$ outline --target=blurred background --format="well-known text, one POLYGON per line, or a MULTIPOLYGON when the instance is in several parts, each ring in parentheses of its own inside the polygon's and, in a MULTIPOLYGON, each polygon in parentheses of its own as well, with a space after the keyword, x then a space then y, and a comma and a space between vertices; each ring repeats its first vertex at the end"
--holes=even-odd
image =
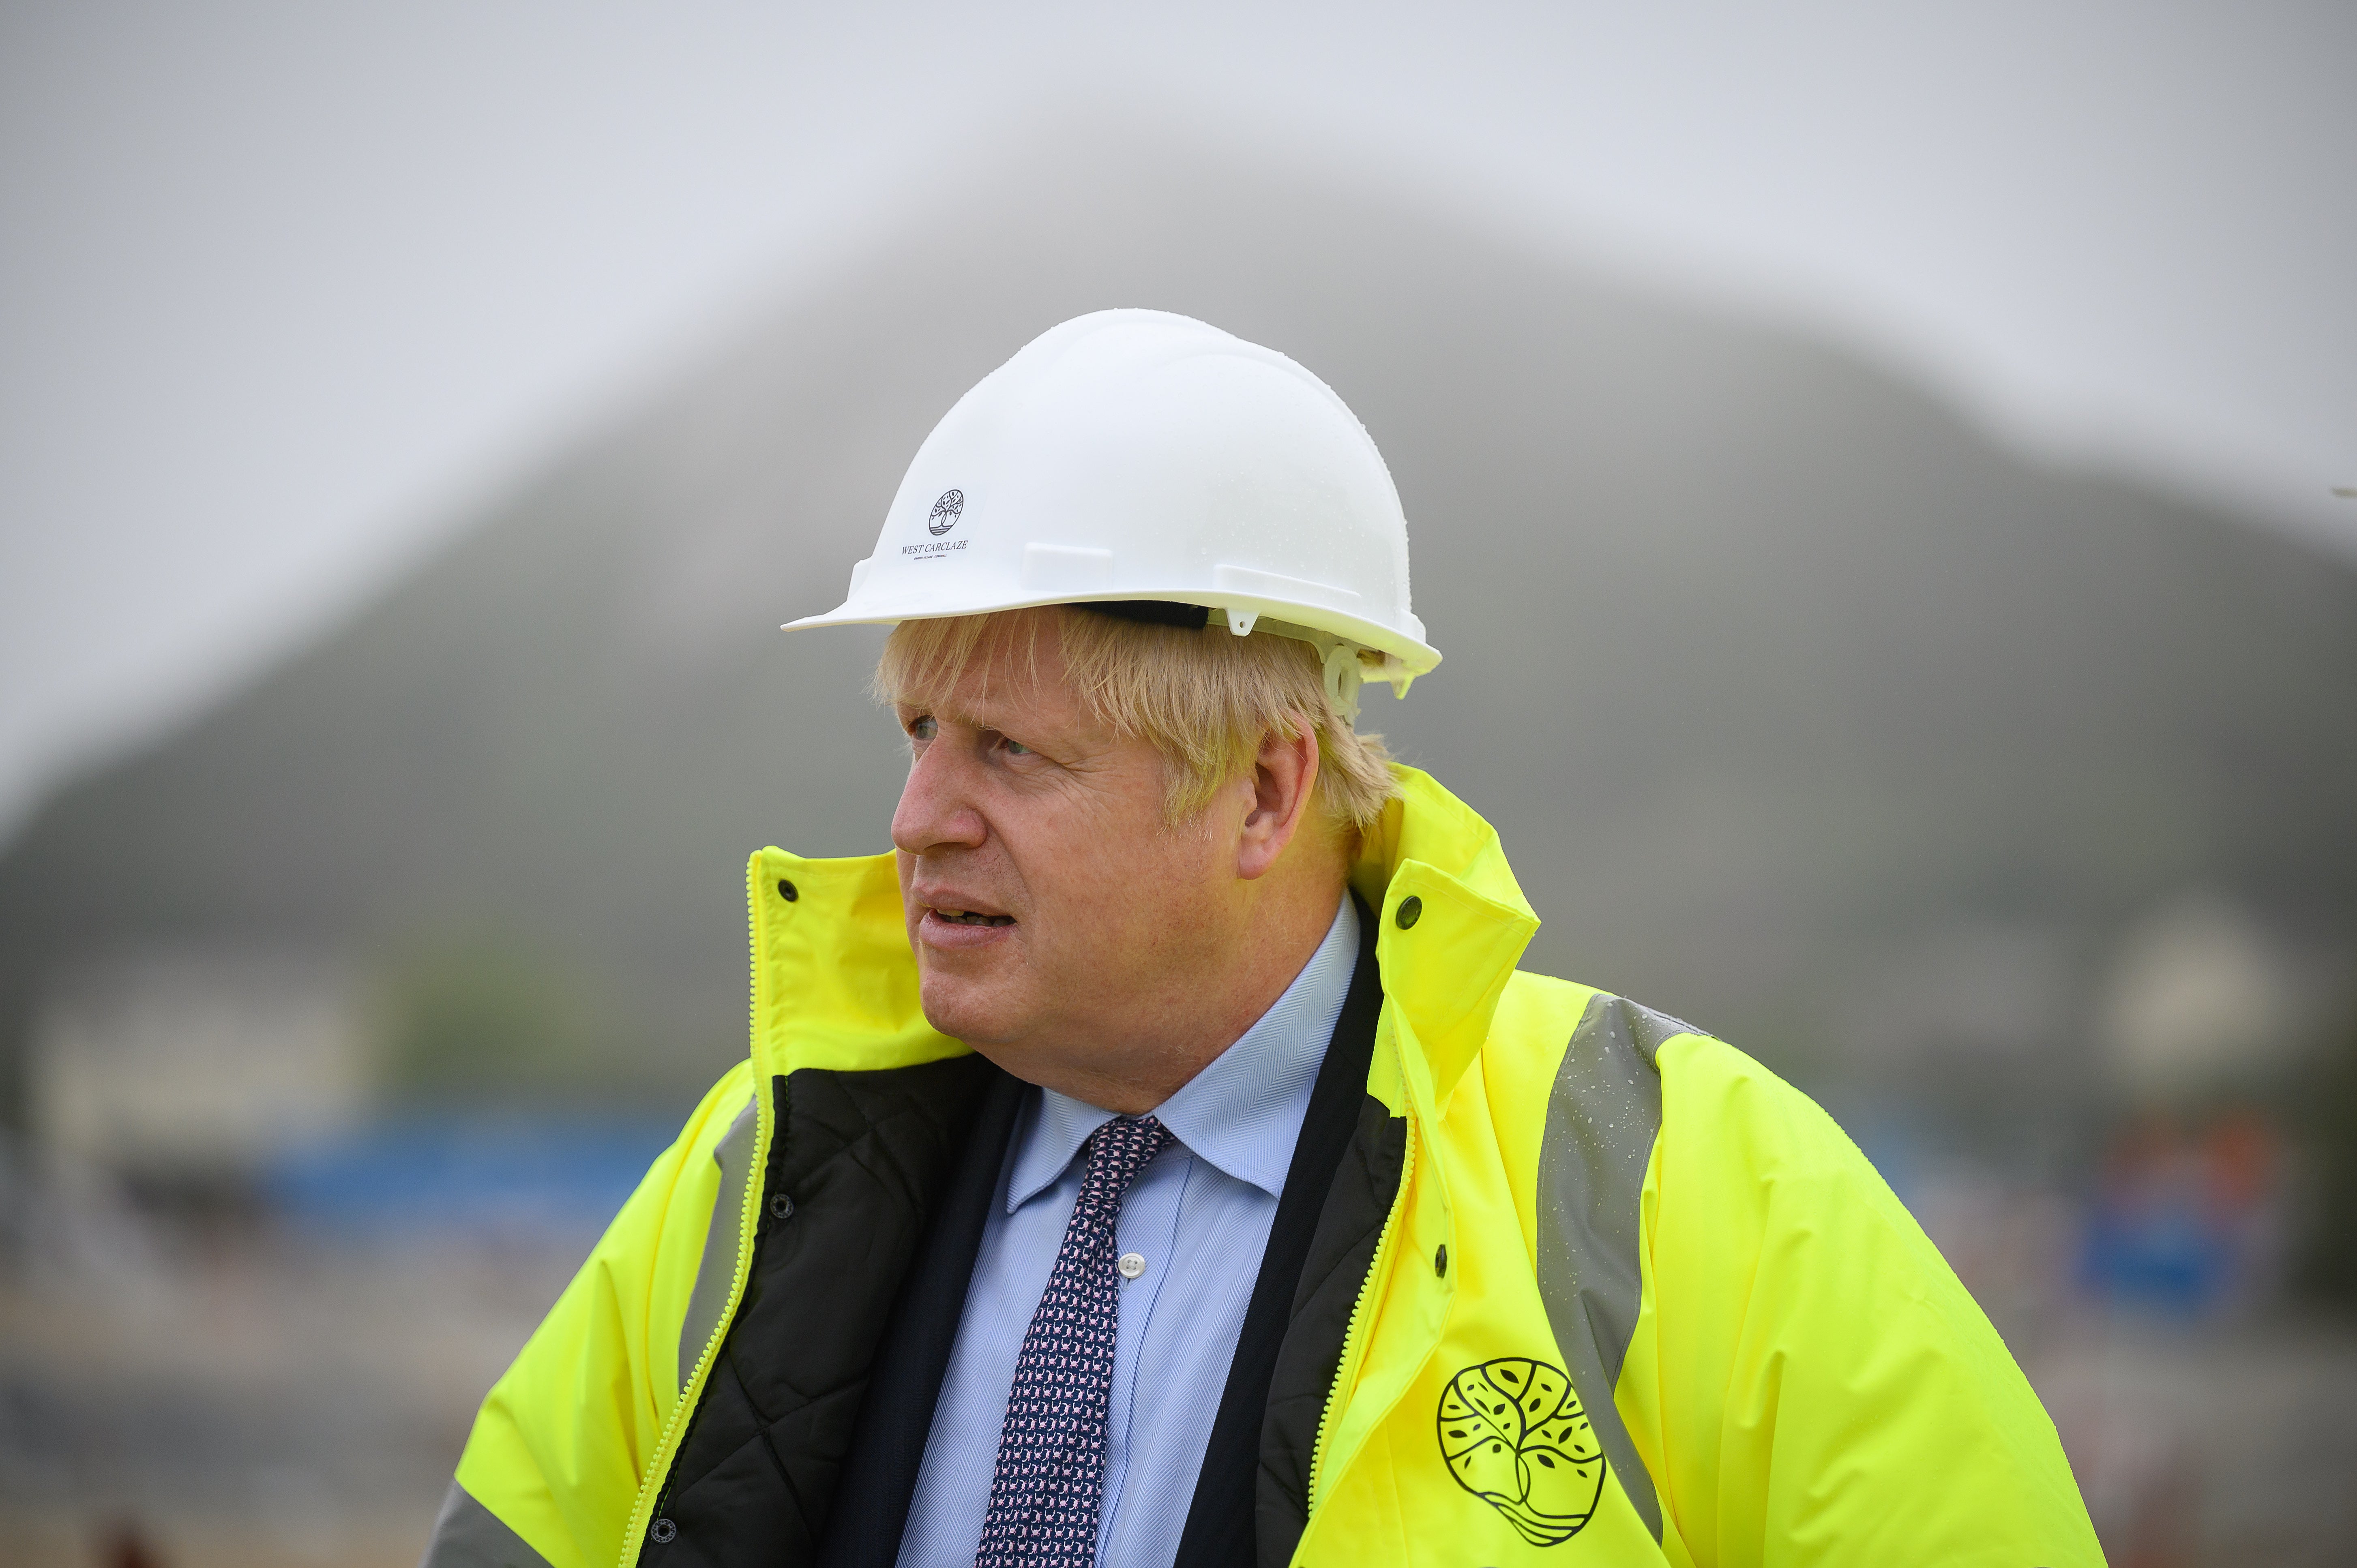
POLYGON ((1920 1216, 2039 1384, 2115 1564, 2329 1564, 2357 1550, 2357 11, 2321 5, 1240 6, 314 5, 231 0, 199 6, 0 5, 0 1563, 143 1565, 412 1563, 479 1401, 686 1107, 745 1047, 741 864, 764 843, 825 855, 882 849, 899 769, 895 731, 861 696, 880 633, 779 636, 778 622, 834 605, 920 439, 963 390, 1056 320, 1119 304, 1181 310, 1296 356, 1343 394, 1387 454, 1412 521, 1417 607, 1448 663, 1365 720, 1494 821, 1544 922, 1525 964, 1629 993, 1733 1039, 1824 1102, 1920 1216))

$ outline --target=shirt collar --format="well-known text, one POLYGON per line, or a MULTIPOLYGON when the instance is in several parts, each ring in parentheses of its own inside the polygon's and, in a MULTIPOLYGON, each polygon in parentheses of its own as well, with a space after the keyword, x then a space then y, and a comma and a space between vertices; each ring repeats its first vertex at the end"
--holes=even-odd
MULTIPOLYGON (((1346 893, 1325 938, 1282 995, 1242 1036, 1152 1112, 1179 1143, 1225 1174, 1279 1197, 1316 1079, 1348 993, 1359 953, 1359 923, 1352 899, 1346 893)), ((1008 1179, 1006 1208, 1010 1214, 1060 1178, 1091 1134, 1113 1113, 1043 1088, 1026 1109, 1008 1179)))

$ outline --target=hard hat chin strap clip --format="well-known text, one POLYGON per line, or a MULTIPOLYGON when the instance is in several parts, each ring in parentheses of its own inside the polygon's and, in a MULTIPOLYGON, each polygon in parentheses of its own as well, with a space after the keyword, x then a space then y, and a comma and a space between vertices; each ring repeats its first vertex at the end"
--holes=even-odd
POLYGON ((1362 684, 1372 671, 1373 678, 1392 682, 1395 695, 1403 695, 1410 680, 1394 656, 1381 654, 1324 631, 1272 618, 1263 618, 1259 612, 1229 607, 1223 612, 1231 633, 1242 638, 1257 629, 1264 633, 1308 642, 1320 650, 1323 689, 1331 706, 1345 724, 1356 725, 1362 684))
POLYGON ((1338 641, 1325 651, 1323 662, 1323 684, 1328 699, 1345 724, 1354 725, 1358 714, 1362 675, 1358 649, 1352 644, 1338 641))

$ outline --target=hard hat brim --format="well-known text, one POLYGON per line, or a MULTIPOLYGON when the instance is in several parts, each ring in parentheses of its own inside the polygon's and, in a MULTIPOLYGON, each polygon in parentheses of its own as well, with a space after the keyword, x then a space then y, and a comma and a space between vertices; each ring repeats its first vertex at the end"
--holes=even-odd
POLYGON ((1382 654, 1403 682, 1430 672, 1442 660, 1438 650, 1383 624, 1343 612, 1286 599, 1226 593, 1215 596, 1157 588, 1149 592, 1134 589, 1082 594, 1068 592, 1019 596, 995 601, 963 603, 954 606, 865 603, 851 599, 834 610, 784 623, 780 629, 791 630, 848 625, 896 625, 903 621, 987 614, 1051 606, 1133 601, 1146 597, 1201 606, 1217 617, 1223 611, 1235 611, 1318 631, 1382 654))

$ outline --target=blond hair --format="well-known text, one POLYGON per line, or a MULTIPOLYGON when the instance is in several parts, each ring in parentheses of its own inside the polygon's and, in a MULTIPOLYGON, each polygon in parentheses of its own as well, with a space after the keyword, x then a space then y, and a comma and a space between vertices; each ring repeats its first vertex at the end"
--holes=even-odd
POLYGON ((903 622, 890 634, 875 675, 874 693, 884 703, 935 701, 946 694, 981 650, 1018 639, 1035 671, 1039 630, 1054 626, 1067 681, 1084 710, 1119 735, 1145 738, 1163 756, 1168 776, 1167 811, 1176 822, 1206 806, 1223 785, 1252 767, 1265 736, 1273 732, 1290 741, 1314 730, 1320 757, 1315 798, 1340 830, 1371 826, 1398 790, 1381 736, 1358 734, 1327 695, 1321 654, 1308 642, 1265 632, 1236 638, 1218 617, 1201 629, 1152 624, 1053 607, 903 622))

